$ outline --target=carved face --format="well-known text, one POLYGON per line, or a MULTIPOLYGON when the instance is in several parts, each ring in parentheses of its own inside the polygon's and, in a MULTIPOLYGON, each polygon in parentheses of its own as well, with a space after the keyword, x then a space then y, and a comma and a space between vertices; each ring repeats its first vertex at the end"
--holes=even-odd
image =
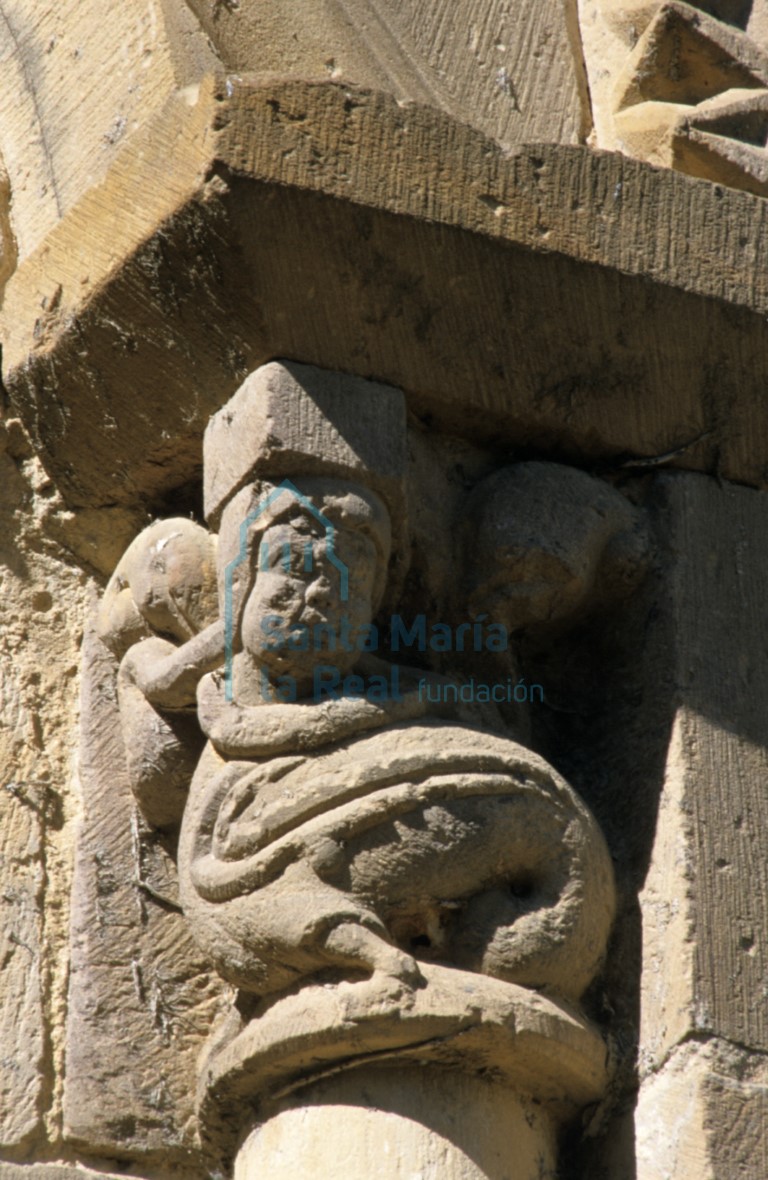
POLYGON ((200 526, 185 518, 173 518, 152 523, 137 536, 123 556, 108 585, 99 612, 97 625, 100 638, 120 660, 129 647, 152 634, 160 634, 179 642, 186 641, 213 622, 217 613, 216 572, 216 537, 200 526))
POLYGON ((382 593, 390 543, 388 516, 381 501, 372 493, 356 485, 323 479, 308 479, 296 485, 306 502, 302 503, 286 494, 278 501, 258 545, 253 544, 251 556, 255 575, 242 617, 241 634, 243 648, 269 678, 290 674, 300 685, 310 681, 316 666, 330 663, 344 675, 358 659, 357 643, 362 627, 371 622, 382 593))

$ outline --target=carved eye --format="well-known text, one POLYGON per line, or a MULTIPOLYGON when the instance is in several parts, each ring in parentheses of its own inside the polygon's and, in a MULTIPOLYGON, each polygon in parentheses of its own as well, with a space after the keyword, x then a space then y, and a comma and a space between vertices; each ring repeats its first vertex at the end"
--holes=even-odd
POLYGON ((530 898, 535 893, 535 883, 532 877, 526 875, 514 878, 509 884, 509 891, 514 897, 522 900, 530 898))

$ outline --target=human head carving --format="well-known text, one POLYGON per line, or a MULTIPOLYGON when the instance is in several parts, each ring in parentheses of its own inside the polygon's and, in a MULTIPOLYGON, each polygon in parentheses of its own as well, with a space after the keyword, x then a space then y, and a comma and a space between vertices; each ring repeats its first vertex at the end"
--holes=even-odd
MULTIPOLYGON (((268 619, 278 620, 285 634, 297 627, 327 626, 337 634, 344 616, 353 638, 358 629, 372 620, 385 592, 391 542, 390 521, 386 507, 377 493, 349 481, 319 477, 304 477, 284 487, 261 482, 241 490, 226 507, 221 519, 219 573, 222 614, 229 614, 235 651, 243 649, 272 673, 300 674, 318 661, 319 651, 272 652, 266 644, 268 619)), ((336 651, 333 661, 341 666, 351 662, 348 652, 336 651)))
POLYGON ((100 638, 119 660, 131 645, 154 633, 161 634, 176 642, 184 642, 205 628, 217 615, 216 564, 216 537, 194 522, 183 517, 154 522, 140 533, 127 549, 109 582, 100 606, 97 625, 100 638))
POLYGON ((391 387, 287 361, 270 363, 254 371, 209 423, 204 440, 205 513, 212 526, 220 528, 219 601, 233 650, 256 656, 260 629, 269 613, 300 621, 304 618, 333 626, 343 612, 354 627, 371 621, 388 587, 396 587, 404 569, 406 552, 405 503, 406 424, 403 392, 391 387), (334 589, 341 560, 348 568, 350 594, 347 602, 334 589), (303 564, 310 543, 318 576, 303 564), (270 563, 269 553, 276 545, 280 550, 270 563), (294 555, 284 561, 285 549, 294 555))
POLYGON ((536 624, 566 621, 601 604, 623 597, 634 588, 647 567, 649 545, 644 514, 609 484, 575 468, 547 462, 521 462, 499 470, 478 484, 471 494, 463 524, 465 546, 470 554, 468 595, 471 614, 486 612, 513 632, 536 624))

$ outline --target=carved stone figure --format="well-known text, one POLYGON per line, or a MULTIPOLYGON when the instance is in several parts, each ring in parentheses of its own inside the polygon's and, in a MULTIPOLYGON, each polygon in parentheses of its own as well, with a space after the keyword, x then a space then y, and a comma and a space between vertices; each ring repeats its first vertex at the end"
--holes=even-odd
MULTIPOLYGON (((271 364, 256 372, 211 422, 205 440, 206 509, 219 537, 188 521, 157 522, 133 542, 107 588, 99 619, 100 635, 120 659, 118 698, 129 776, 143 814, 156 826, 181 824, 178 858, 181 903, 194 937, 221 977, 240 991, 236 1010, 211 1043, 202 1100, 255 1055, 255 1075, 289 1077, 293 1059, 278 1047, 288 1032, 281 1014, 295 991, 311 997, 318 982, 364 1012, 364 1042, 371 1052, 396 1014, 400 1051, 423 1038, 424 1021, 448 1019, 454 989, 467 973, 577 1001, 598 972, 614 911, 613 872, 604 840, 588 809, 549 764, 510 735, 509 722, 490 699, 470 700, 459 680, 401 662, 382 640, 381 603, 394 602, 406 546, 404 406, 399 391, 296 365, 271 364), (266 1057, 253 1049, 253 1036, 272 1046, 266 1057)), ((506 634, 626 591, 636 579, 644 554, 638 512, 597 479, 553 465, 528 463, 500 471, 476 487, 465 515, 477 549, 459 598, 469 604, 475 661, 483 660, 483 622, 493 610, 487 666, 514 669, 506 634), (564 521, 557 527, 557 491, 566 492, 564 521)), ((351 1050, 331 1017, 324 1033, 309 1002, 291 1028, 333 1059, 351 1050)), ((409 626, 394 613, 388 625, 393 636, 409 626)))
POLYGON ((221 660, 223 634, 217 611, 215 554, 217 538, 195 523, 181 518, 155 522, 141 533, 129 547, 106 588, 97 623, 98 635, 121 663, 118 678, 118 694, 125 751, 132 788, 149 822, 160 827, 180 821, 192 772, 202 747, 194 713, 194 695, 201 659, 215 667, 221 660), (182 645, 185 663, 178 665, 177 647, 182 645), (190 671, 192 638, 197 659, 190 671), (169 706, 161 714, 153 706, 169 706))
POLYGON ((303 481, 297 485, 317 512, 334 523, 336 552, 349 569, 349 599, 343 602, 315 516, 285 492, 253 538, 235 642, 233 701, 227 702, 222 674, 206 675, 199 690, 200 722, 210 742, 193 781, 182 832, 181 860, 184 906, 225 978, 260 995, 289 986, 300 976, 330 966, 381 972, 413 984, 420 977, 411 957, 391 948, 391 941, 424 956, 577 997, 596 970, 611 918, 610 872, 601 839, 583 808, 549 768, 517 745, 444 720, 415 724, 429 711, 425 674, 372 658, 355 661, 362 628, 372 623, 386 568, 389 532, 383 507, 362 489, 335 481, 303 481), (272 649, 265 638, 268 621, 277 617, 290 632, 302 625, 310 637, 305 650, 272 649), (340 635, 346 611, 350 651, 329 651, 325 636, 340 635), (296 690, 295 704, 271 700, 288 677, 296 690), (257 555, 268 545, 274 564, 260 569, 257 555), (307 537, 313 538, 313 569, 305 565, 307 537), (332 671, 333 688, 323 691, 322 667, 332 671))
MULTIPOLYGON (((257 372, 211 422, 205 444, 206 507, 219 537, 181 519, 150 525, 125 554, 100 606, 99 634, 119 658, 118 699, 131 785, 148 821, 166 827, 183 816, 178 858, 180 897, 192 934, 222 977, 240 991, 239 1014, 212 1042, 209 1072, 243 1030, 245 996, 263 1008, 300 985, 319 981, 356 990, 356 1004, 406 1011, 429 984, 431 963, 577 999, 600 968, 614 908, 610 857, 589 811, 547 762, 508 736, 504 720, 492 703, 462 700, 458 681, 381 656, 377 619, 390 583, 399 581, 405 536, 405 421, 400 393, 385 387, 350 389, 349 379, 296 366, 270 365, 257 372)), ((534 617, 551 615, 552 605, 525 594, 525 577, 489 548, 499 479, 475 494, 478 537, 492 568, 473 572, 472 609, 485 619, 499 578, 524 593, 534 617)), ((607 543, 631 522, 631 508, 595 480, 574 474, 583 497, 617 498, 625 516, 598 515, 603 527, 584 558, 594 573, 607 543)), ((593 578, 583 569, 583 586, 553 567, 552 584, 570 582, 569 602, 591 595, 593 578)), ((524 464, 517 479, 538 484, 549 471, 524 464)), ((513 628, 531 620, 507 616, 513 628)))

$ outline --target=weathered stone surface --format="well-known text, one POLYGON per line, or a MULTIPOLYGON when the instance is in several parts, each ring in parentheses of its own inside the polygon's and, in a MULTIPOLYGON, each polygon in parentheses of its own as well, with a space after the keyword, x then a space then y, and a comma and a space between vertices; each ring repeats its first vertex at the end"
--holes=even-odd
POLYGON ((63 1007, 66 972, 66 900, 69 876, 68 829, 71 812, 68 798, 77 696, 79 622, 85 601, 84 579, 67 564, 68 555, 48 531, 62 505, 30 449, 18 422, 0 418, 0 917, 0 1151, 26 1149, 44 1130, 44 1119, 60 1102, 63 1007))
POLYGON ((77 840, 64 1112, 66 1141, 91 1152, 120 1158, 161 1153, 165 1162, 191 1157, 195 1143, 192 1084, 197 1054, 216 1014, 220 988, 194 950, 175 898, 175 871, 168 845, 141 827, 127 781, 124 752, 115 699, 115 660, 89 631, 83 692, 80 767, 83 813, 77 840))
MULTIPOLYGON (((700 1140, 701 1126, 686 1127, 687 1105, 667 1103, 656 1082, 681 1044, 719 1041, 743 1048, 743 1080, 759 1079, 765 1044, 766 881, 763 832, 766 827, 764 681, 766 659, 763 608, 768 572, 766 561, 767 494, 684 472, 650 475, 620 486, 649 512, 656 541, 649 574, 622 610, 525 644, 520 667, 529 677, 533 668, 544 685, 547 707, 533 712, 533 739, 583 796, 601 823, 615 859, 620 906, 599 995, 618 1054, 616 1089, 603 1139, 585 1148, 574 1174, 602 1180, 633 1174, 639 1150, 636 1135, 651 1144, 659 1126, 676 1127, 680 1139, 700 1140), (636 1067, 648 1096, 635 1112, 636 1067)), ((702 1151, 718 1178, 740 1174, 738 1138, 713 1125, 702 1151)), ((759 1118, 744 1114, 744 1126, 759 1127, 759 1118)))
MULTIPOLYGON (((671 721, 664 767, 659 769, 660 790, 640 900, 642 929, 639 1066, 642 1087, 636 1114, 638 1176, 644 1180, 685 1177, 763 1176, 766 1168, 766 949, 768 945, 768 884, 764 844, 768 820, 765 699, 768 688, 764 607, 768 576, 768 495, 691 474, 678 473, 657 477, 653 499, 661 556, 656 604, 647 619, 645 690, 636 709, 637 724, 647 726, 649 747, 660 739, 658 715, 666 711, 671 721)), ((646 793, 645 810, 655 807, 646 793)))
POLYGON ((642 1050, 647 1065, 658 1065, 674 1045, 692 1034, 717 1036, 747 1047, 768 1051, 768 1007, 764 1001, 768 946, 768 881, 763 843, 768 821, 765 700, 768 693, 768 647, 763 616, 768 580, 768 496, 697 476, 668 476, 660 483, 669 557, 664 610, 669 612, 674 647, 670 651, 671 688, 677 711, 660 805, 655 851, 642 898, 646 920, 642 1050))
POLYGON ((18 269, 8 289, 15 313, 4 324, 6 380, 42 454, 73 505, 128 503, 199 477, 199 440, 210 412, 219 409, 253 367, 275 356, 293 357, 403 387, 413 411, 481 437, 591 464, 677 451, 672 462, 764 485, 763 391, 768 379, 768 284, 758 259, 767 230, 764 202, 618 157, 574 147, 529 148, 510 158, 480 135, 434 111, 335 84, 230 82, 176 98, 150 128, 136 132, 106 177, 46 239, 46 248, 18 269), (110 209, 131 210, 116 226, 110 209))
POLYGON ((535 141, 578 143, 589 128, 589 103, 574 14, 570 6, 551 0, 520 0, 512 7, 500 0, 487 0, 480 10, 474 0, 296 0, 278 5, 265 5, 258 0, 244 0, 218 9, 205 0, 187 0, 214 44, 226 68, 235 72, 258 70, 306 78, 341 79, 392 93, 399 99, 429 104, 473 125, 505 145, 535 141))
POLYGON ((108 21, 98 0, 64 0, 54 5, 41 5, 32 0, 4 0, 0 9, 0 104, 5 113, 0 130, 0 151, 8 171, 13 203, 12 221, 19 257, 24 259, 91 186, 98 184, 126 140, 165 100, 173 89, 194 82, 203 70, 214 68, 218 60, 191 13, 177 0, 127 0, 111 9, 108 21))
POLYGON ((768 1124, 768 1058, 716 1040, 706 1043, 691 1042, 676 1049, 659 1073, 647 1081, 640 1094, 636 1115, 637 1135, 637 1180, 720 1180, 737 1176, 746 1180, 763 1180, 768 1170, 768 1144, 765 1137, 768 1124))
MULTIPOLYGON (((0 1145, 7 1146, 21 1143, 37 1129, 41 1113, 44 1063, 43 965, 42 956, 43 914, 45 784, 22 782, 10 778, 0 785, 0 870, 2 874, 0 956, 2 967, 2 991, 0 995, 0 1145)), ((4 677, 0 681, 0 701, 10 714, 14 704, 4 677)))

